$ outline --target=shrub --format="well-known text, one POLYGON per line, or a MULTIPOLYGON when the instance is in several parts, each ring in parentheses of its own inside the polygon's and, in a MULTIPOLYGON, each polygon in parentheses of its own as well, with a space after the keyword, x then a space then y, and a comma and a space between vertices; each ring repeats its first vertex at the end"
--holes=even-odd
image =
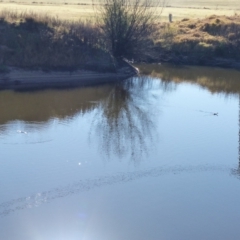
POLYGON ((157 6, 150 0, 103 0, 104 4, 99 8, 99 18, 102 29, 107 42, 107 47, 112 53, 114 57, 125 57, 127 58, 138 57, 141 55, 145 55, 150 50, 153 45, 153 41, 158 32, 157 28, 155 11, 157 6))

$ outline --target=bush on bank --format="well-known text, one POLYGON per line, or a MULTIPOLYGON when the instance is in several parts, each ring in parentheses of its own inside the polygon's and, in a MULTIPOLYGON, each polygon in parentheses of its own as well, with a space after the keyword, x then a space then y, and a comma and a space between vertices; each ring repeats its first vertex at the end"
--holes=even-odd
POLYGON ((157 40, 158 30, 156 23, 157 18, 155 13, 158 5, 161 4, 161 6, 165 1, 138 0, 103 0, 103 2, 98 9, 96 17, 100 24, 99 26, 102 30, 103 36, 106 40, 107 48, 113 55, 114 57, 121 58, 123 57, 128 58, 136 58, 140 59, 148 55, 152 52, 154 44, 154 40, 157 40))

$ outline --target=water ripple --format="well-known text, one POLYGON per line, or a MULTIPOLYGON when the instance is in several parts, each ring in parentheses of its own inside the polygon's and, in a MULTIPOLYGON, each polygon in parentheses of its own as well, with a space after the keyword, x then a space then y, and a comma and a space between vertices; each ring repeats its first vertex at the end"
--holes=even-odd
POLYGON ((101 176, 93 179, 89 179, 81 180, 75 183, 60 188, 56 188, 46 191, 34 194, 30 196, 19 198, 4 202, 0 203, 0 217, 2 217, 19 210, 30 208, 37 207, 47 202, 79 193, 102 187, 116 184, 121 183, 125 183, 133 181, 139 179, 149 177, 157 177, 168 174, 190 173, 203 172, 227 172, 231 173, 231 169, 229 167, 221 165, 217 166, 201 165, 196 166, 189 166, 185 167, 181 166, 170 167, 166 168, 160 167, 142 171, 138 171, 123 173, 119 173, 115 175, 111 176, 101 176))

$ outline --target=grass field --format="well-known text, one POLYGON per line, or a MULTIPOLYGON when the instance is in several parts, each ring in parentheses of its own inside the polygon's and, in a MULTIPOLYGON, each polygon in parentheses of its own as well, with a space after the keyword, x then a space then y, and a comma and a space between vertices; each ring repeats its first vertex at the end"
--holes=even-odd
POLYGON ((239 0, 194 0, 168 0, 168 5, 182 7, 187 7, 204 8, 219 9, 236 9, 240 8, 240 4, 239 0))
POLYGON ((15 11, 19 13, 23 12, 27 12, 29 13, 33 12, 38 14, 51 16, 56 17, 56 15, 59 19, 68 20, 90 19, 93 18, 94 12, 92 5, 70 5, 58 4, 54 5, 44 4, 32 4, 4 3, 0 3, 0 11, 8 10, 13 11, 15 11))
MULTIPOLYGON (((21 12, 25 11, 34 12, 42 14, 47 14, 51 16, 57 16, 62 19, 76 20, 89 18, 92 19, 94 15, 94 9, 91 1, 85 0, 75 1, 77 0, 64 0, 60 1, 54 0, 36 0, 28 1, 15 0, 11 1, 0 1, 0 11, 6 9, 21 12)), ((210 1, 202 0, 193 1, 191 0, 168 0, 165 8, 163 10, 160 6, 156 13, 159 17, 159 21, 167 21, 170 12, 173 16, 173 20, 180 20, 184 18, 204 18, 213 14, 218 15, 224 15, 231 16, 235 14, 235 13, 240 14, 240 0, 208 0, 210 1)), ((98 1, 92 1, 96 3, 98 1)))

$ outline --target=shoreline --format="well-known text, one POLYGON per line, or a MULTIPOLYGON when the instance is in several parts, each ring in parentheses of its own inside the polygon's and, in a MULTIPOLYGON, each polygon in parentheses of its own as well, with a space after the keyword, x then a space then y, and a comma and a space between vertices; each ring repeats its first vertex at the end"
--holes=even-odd
MULTIPOLYGON (((122 65, 115 73, 111 72, 102 72, 85 70, 63 71, 54 71, 32 70, 27 70, 19 68, 11 67, 9 72, 4 73, 0 73, 0 91, 6 90, 23 91, 31 91, 38 90, 72 88, 92 86, 115 83, 128 79, 139 74, 138 68, 133 66, 125 60, 124 60, 122 65)), ((217 59, 208 59, 203 62, 198 62, 202 59, 190 59, 186 56, 180 56, 167 59, 161 59, 153 61, 144 62, 146 64, 170 64, 178 66, 185 65, 200 67, 215 67, 225 69, 234 69, 240 71, 240 61, 236 61, 232 59, 219 58, 217 59)), ((143 63, 141 62, 136 62, 137 65, 143 63)))
POLYGON ((68 71, 55 71, 45 72, 41 70, 26 70, 18 68, 11 67, 9 72, 4 73, 0 73, 0 90, 16 90, 14 91, 53 89, 81 87, 90 86, 109 83, 115 83, 127 79, 136 75, 139 73, 137 68, 133 67, 132 65, 125 61, 123 61, 121 67, 117 69, 116 73, 110 72, 101 72, 84 70, 68 71))
POLYGON ((234 60, 236 59, 224 58, 214 58, 208 57, 210 58, 192 58, 188 56, 184 55, 180 56, 175 56, 173 52, 173 55, 171 56, 168 55, 168 58, 161 57, 157 60, 151 60, 145 63, 154 64, 162 64, 167 63, 165 64, 182 65, 196 66, 203 67, 217 67, 225 69, 232 69, 239 70, 240 72, 240 61, 234 60))

